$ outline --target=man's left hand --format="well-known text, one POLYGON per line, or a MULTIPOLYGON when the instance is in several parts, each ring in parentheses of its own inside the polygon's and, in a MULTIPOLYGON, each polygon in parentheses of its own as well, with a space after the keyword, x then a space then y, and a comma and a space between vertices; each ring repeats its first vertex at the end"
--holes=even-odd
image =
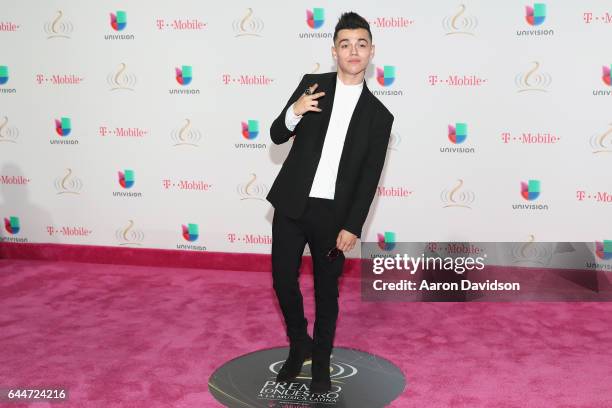
POLYGON ((357 236, 350 232, 343 229, 339 233, 336 242, 336 247, 340 250, 344 252, 348 252, 348 251, 352 250, 356 243, 357 236))

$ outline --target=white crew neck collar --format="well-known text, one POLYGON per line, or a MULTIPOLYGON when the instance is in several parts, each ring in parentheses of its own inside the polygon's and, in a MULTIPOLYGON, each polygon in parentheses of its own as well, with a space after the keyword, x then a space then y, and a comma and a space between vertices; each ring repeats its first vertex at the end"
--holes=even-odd
POLYGON ((365 79, 361 82, 358 84, 344 84, 337 74, 336 79, 337 86, 338 85, 347 88, 359 88, 363 87, 363 86, 365 79))

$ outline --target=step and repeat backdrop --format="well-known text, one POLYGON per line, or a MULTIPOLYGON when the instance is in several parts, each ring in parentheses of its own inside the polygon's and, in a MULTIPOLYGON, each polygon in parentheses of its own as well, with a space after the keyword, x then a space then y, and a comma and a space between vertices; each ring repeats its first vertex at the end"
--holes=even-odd
POLYGON ((192 1, 30 1, 3 0, 0 18, 0 210, 3 242, 57 243, 245 253, 270 253, 273 207, 264 199, 293 141, 278 146, 270 141, 269 127, 305 73, 336 71, 331 54, 334 27, 342 11, 356 11, 370 21, 376 53, 365 75, 370 90, 396 115, 386 164, 363 235, 364 241, 380 242, 451 241, 559 241, 604 242, 612 237, 612 102, 611 70, 612 4, 608 1, 549 1, 541 4, 523 1, 322 1, 314 2, 248 1, 214 2, 192 1))

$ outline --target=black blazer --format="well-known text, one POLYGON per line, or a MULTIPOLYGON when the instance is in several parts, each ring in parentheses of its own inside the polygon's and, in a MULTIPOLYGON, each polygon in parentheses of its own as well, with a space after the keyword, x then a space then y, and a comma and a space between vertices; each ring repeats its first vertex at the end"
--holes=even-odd
MULTIPOLYGON (((330 72, 321 74, 306 74, 303 78, 279 115, 271 125, 270 134, 272 141, 276 144, 282 144, 295 134, 291 149, 266 198, 279 211, 291 218, 299 218, 304 211, 311 187, 315 176, 331 114, 336 84, 337 72, 330 72), (286 110, 301 96, 306 88, 318 82, 317 92, 325 91, 325 95, 318 99, 321 112, 306 112, 292 133, 286 128, 285 119, 286 110)), ((363 88, 350 121, 340 160, 335 187, 334 204, 338 230, 344 229, 360 237, 372 201, 376 191, 384 163, 394 117, 389 111, 370 91, 364 81, 363 88)))

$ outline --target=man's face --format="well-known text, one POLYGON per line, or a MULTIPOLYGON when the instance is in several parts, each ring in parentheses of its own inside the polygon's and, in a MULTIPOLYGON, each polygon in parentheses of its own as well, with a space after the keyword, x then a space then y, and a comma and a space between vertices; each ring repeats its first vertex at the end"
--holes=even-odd
POLYGON ((348 74, 358 74, 366 69, 370 60, 374 55, 374 45, 372 45, 367 29, 359 28, 357 29, 343 29, 339 30, 335 44, 332 48, 332 55, 336 60, 338 65, 338 69, 348 74))

